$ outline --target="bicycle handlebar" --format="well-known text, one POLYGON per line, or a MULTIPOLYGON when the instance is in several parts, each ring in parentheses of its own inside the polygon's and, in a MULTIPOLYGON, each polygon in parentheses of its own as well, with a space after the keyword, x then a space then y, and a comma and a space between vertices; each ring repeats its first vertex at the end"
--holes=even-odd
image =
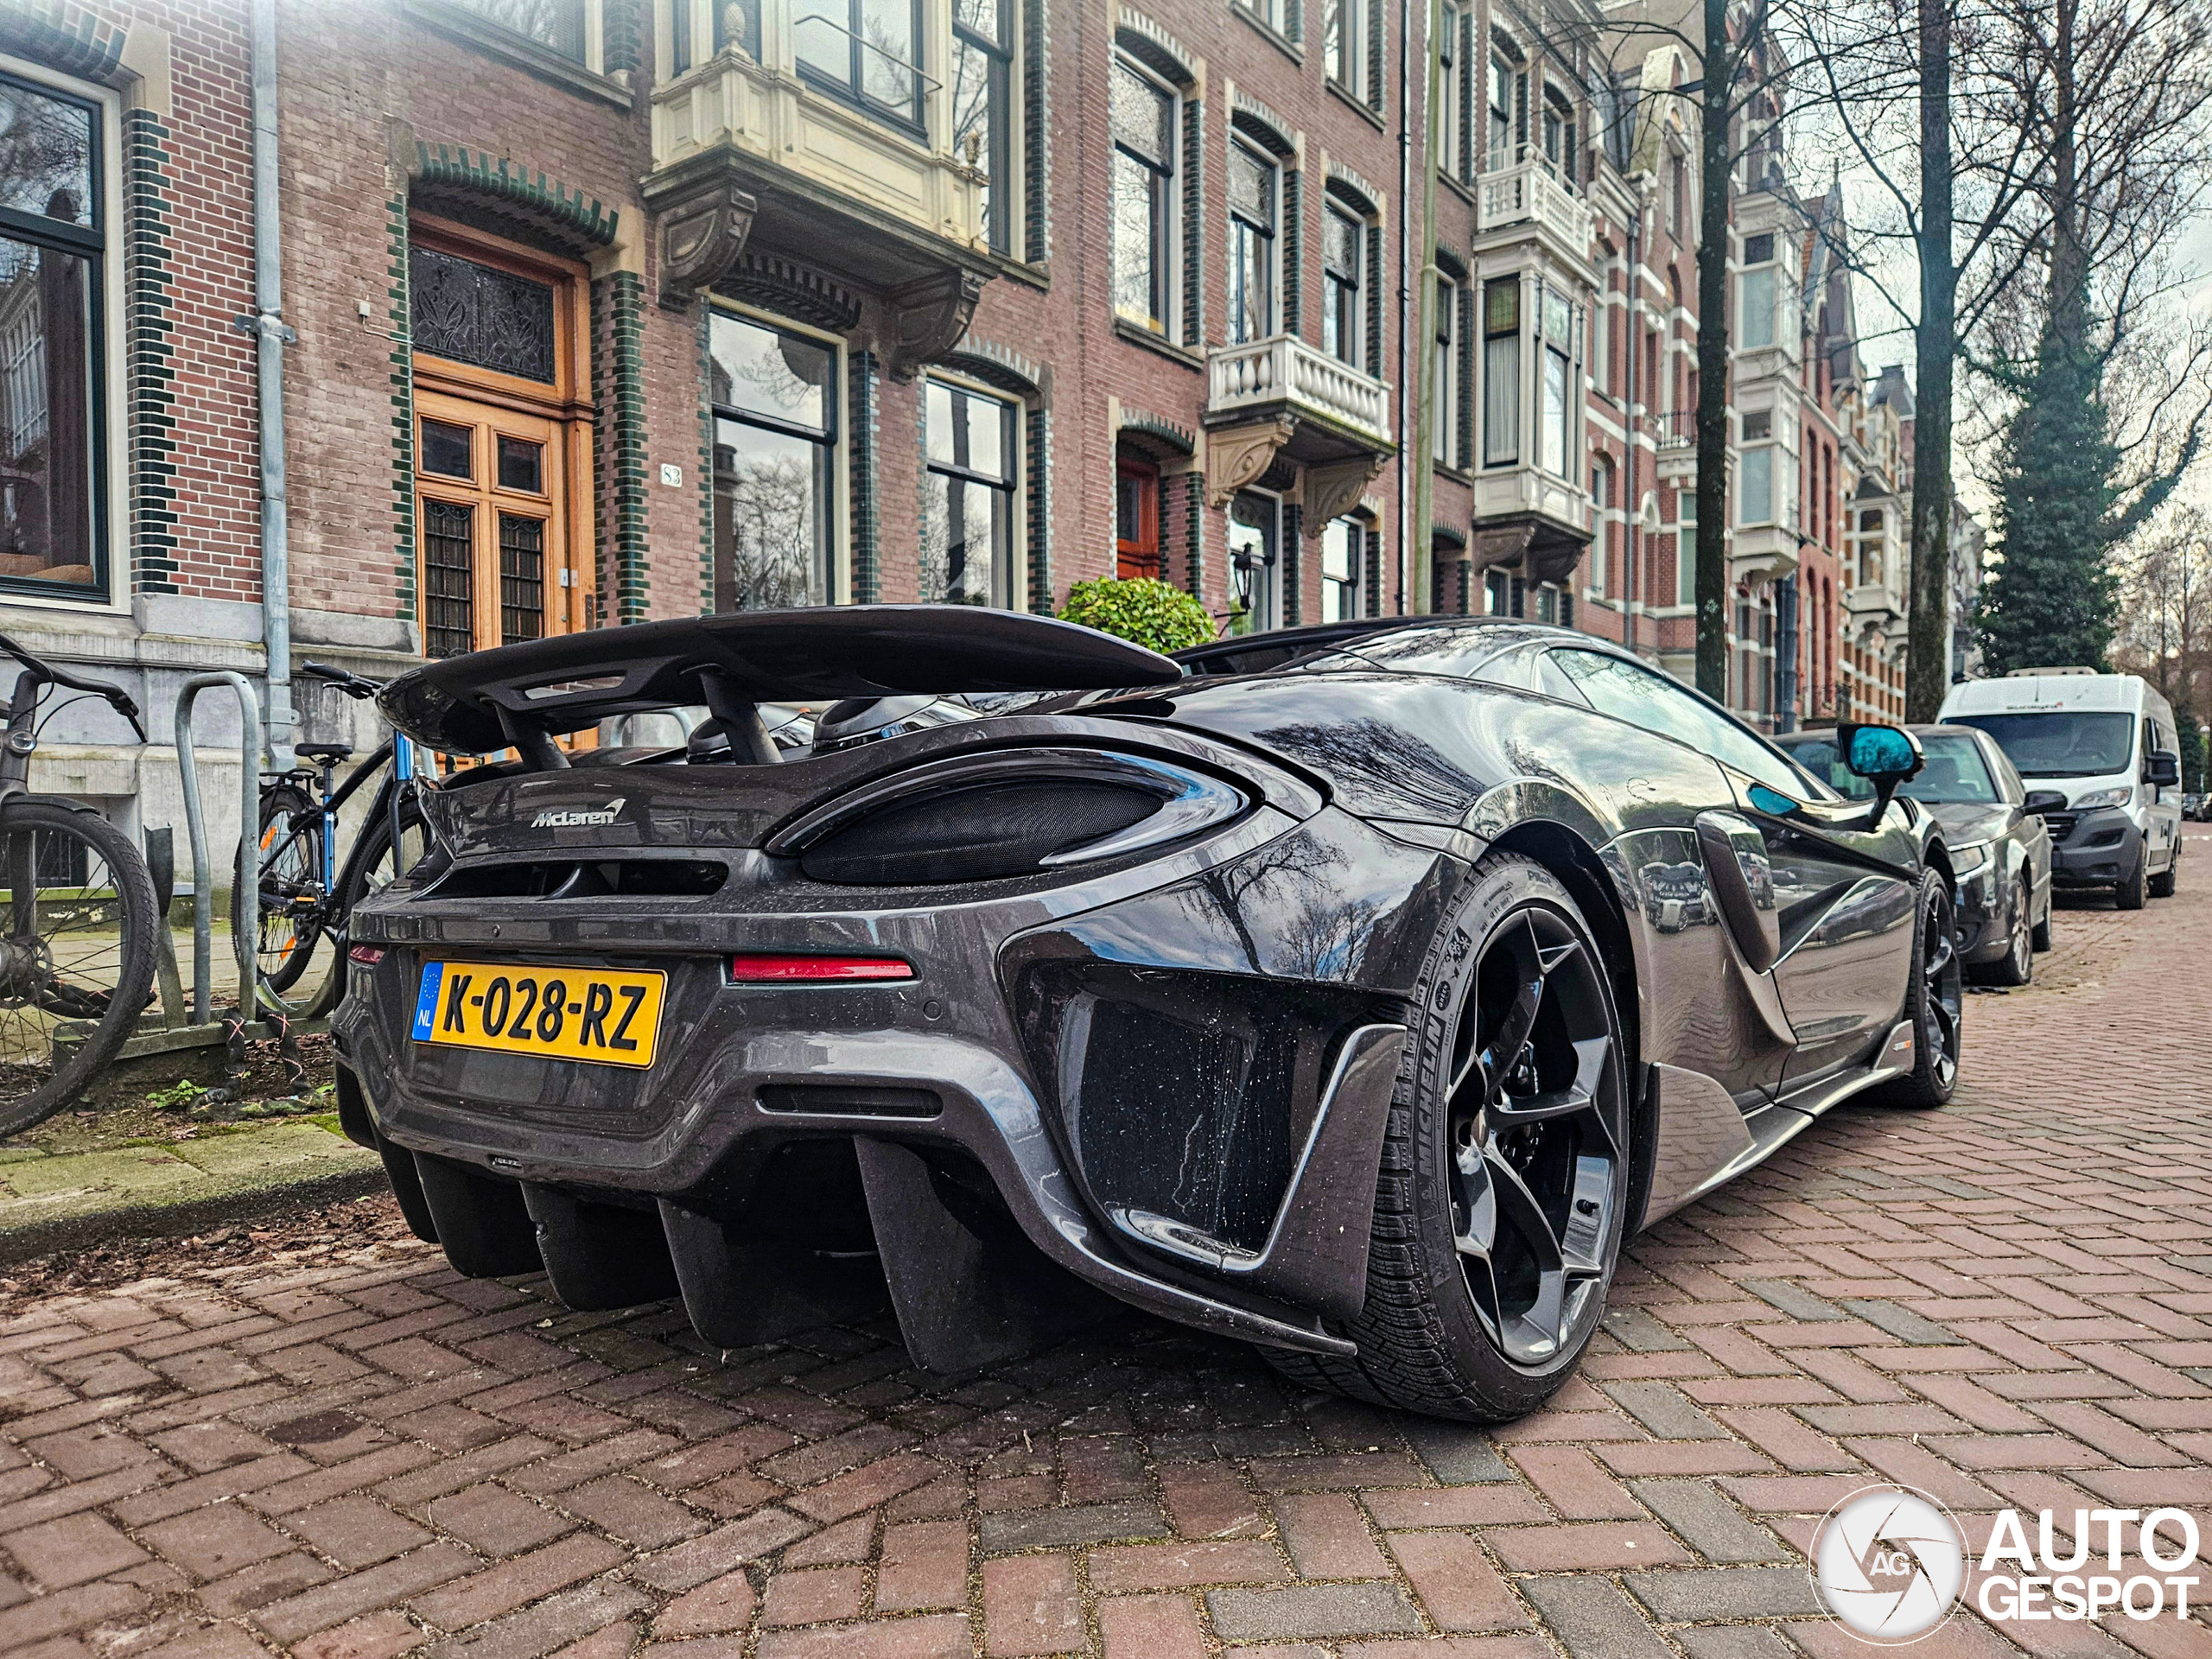
POLYGON ((134 699, 121 686, 75 674, 55 667, 35 656, 3 634, 0 634, 0 652, 15 658, 27 670, 46 681, 74 690, 101 696, 130 724, 141 744, 149 741, 139 718, 140 710, 134 699))
POLYGON ((334 665, 317 662, 308 662, 300 665, 299 672, 306 676, 327 681, 344 694, 357 700, 365 700, 373 696, 382 687, 385 682, 369 679, 334 665))

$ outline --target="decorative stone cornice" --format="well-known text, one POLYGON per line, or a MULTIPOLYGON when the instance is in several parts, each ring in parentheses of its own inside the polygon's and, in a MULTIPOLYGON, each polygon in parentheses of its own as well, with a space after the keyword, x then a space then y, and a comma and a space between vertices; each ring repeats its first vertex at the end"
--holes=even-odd
POLYGON ((1308 523, 1316 529, 1343 515, 1357 503, 1388 458, 1381 453, 1360 454, 1338 461, 1308 466, 1305 470, 1302 486, 1302 503, 1308 523))
POLYGON ((729 150, 711 149, 647 181, 646 205, 658 218, 660 241, 659 302, 664 308, 680 310, 689 307, 696 296, 733 271, 744 251, 759 205, 734 168, 729 150))
POLYGON ((891 291, 886 297, 893 337, 885 340, 883 354, 887 375, 896 381, 911 381, 930 363, 940 360, 963 340, 986 280, 981 272, 963 267, 943 270, 891 291))

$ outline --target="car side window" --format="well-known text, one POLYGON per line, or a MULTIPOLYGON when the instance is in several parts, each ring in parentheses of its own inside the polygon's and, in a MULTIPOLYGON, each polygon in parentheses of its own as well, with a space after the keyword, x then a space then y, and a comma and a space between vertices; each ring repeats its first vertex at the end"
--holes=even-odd
POLYGON ((1778 791, 1801 798, 1809 793, 1806 776, 1751 732, 1664 677, 1609 654, 1569 648, 1552 652, 1549 658, 1573 683, 1593 708, 1639 728, 1680 742, 1778 791))
POLYGON ((1977 736, 1977 744, 1997 783, 2002 798, 2009 804, 2017 805, 2024 802, 2025 788, 2017 772, 2001 749, 1984 734, 1977 736))

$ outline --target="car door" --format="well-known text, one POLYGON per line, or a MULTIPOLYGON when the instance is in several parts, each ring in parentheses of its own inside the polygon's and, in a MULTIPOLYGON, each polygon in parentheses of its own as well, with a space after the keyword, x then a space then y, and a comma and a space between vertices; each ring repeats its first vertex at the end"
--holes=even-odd
POLYGON ((2147 781, 2149 753, 2154 750, 2179 753, 2178 735, 2175 731, 2163 728, 2156 717, 2146 717, 2143 722, 2142 743, 2144 758, 2139 769, 2145 780, 2142 785, 2148 800, 2145 819, 2150 828, 2151 848, 2145 852, 2152 868, 2163 871, 2170 868, 2177 852, 2181 822, 2181 791, 2177 787, 2152 785, 2147 781))
POLYGON ((1796 1038, 1783 1089, 1859 1058, 1895 1024, 1904 1003, 1918 878, 1908 802, 1894 802, 1880 823, 1868 823, 1869 804, 1839 800, 1747 728, 1675 682, 1609 654, 1560 646, 1550 657, 1595 707, 1692 745, 1719 764, 1735 792, 1737 812, 1700 820, 1706 863, 1720 880, 1715 860, 1723 842, 1737 846, 1753 900, 1750 913, 1727 916, 1748 958, 1770 973, 1796 1038))
POLYGON ((2004 752, 1986 733, 1975 732, 1975 742, 2004 801, 2016 810, 2010 835, 2021 847, 2021 867, 2029 880, 2031 918, 2043 918, 2046 913, 2051 879, 2052 853, 2050 832, 2042 817, 2024 811, 2026 787, 2004 752))

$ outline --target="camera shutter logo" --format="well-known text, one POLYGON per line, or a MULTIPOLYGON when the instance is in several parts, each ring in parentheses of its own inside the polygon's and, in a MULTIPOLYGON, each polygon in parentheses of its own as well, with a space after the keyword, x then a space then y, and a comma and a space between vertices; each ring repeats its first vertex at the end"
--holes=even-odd
POLYGON ((1886 1485, 1865 1489, 1843 1500, 1824 1518, 1814 1541, 1810 1563, 1814 1584, 1823 1606, 1853 1634, 1873 1644, 1895 1645, 1915 1642, 1939 1627, 1955 1611, 1963 1585, 1967 1556, 1963 1535, 1948 1510, 1930 1496, 1913 1489, 1886 1485))

